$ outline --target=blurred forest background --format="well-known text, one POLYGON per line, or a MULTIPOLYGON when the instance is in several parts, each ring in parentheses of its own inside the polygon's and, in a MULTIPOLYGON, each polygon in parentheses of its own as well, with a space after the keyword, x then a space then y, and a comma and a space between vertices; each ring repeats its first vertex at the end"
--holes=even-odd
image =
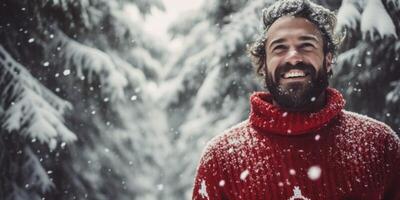
MULTIPOLYGON (((182 40, 182 50, 177 51, 150 34, 143 27, 147 16, 151 15, 152 10, 165 10, 164 2, 158 0, 0 0, 0 199, 13 200, 65 200, 69 199, 122 200, 132 199, 145 200, 165 199, 170 200, 190 199, 195 170, 202 150, 206 142, 226 128, 247 118, 249 110, 248 96, 255 90, 264 90, 261 80, 257 79, 250 63, 246 50, 261 32, 261 9, 273 3, 273 0, 205 0, 199 9, 181 15, 169 28, 169 38, 182 40), (128 7, 137 13, 127 14, 128 7)), ((335 31, 348 35, 338 53, 331 85, 343 92, 347 101, 346 109, 367 115, 387 123, 399 134, 400 126, 400 0, 320 0, 316 2, 338 12, 338 23, 335 31)))

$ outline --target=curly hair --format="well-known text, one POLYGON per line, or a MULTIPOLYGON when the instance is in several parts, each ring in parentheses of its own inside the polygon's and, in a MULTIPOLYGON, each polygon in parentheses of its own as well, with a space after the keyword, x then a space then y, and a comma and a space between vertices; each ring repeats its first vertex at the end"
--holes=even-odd
POLYGON ((249 54, 253 65, 256 69, 257 74, 263 76, 263 69, 265 66, 266 55, 265 48, 265 43, 267 39, 266 33, 274 22, 281 17, 286 16, 304 17, 318 27, 322 35, 324 47, 323 48, 324 54, 330 53, 334 56, 340 41, 339 37, 334 34, 334 28, 336 24, 336 17, 333 12, 308 0, 281 0, 276 2, 268 8, 264 8, 262 12, 263 22, 263 33, 252 45, 249 49, 249 54))

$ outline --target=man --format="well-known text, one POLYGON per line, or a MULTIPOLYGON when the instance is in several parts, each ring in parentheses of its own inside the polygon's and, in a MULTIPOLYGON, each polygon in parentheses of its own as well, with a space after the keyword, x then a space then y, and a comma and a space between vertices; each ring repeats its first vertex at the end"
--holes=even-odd
POLYGON ((265 34, 250 50, 258 72, 264 74, 266 85, 270 93, 256 92, 250 98, 251 110, 249 119, 233 127, 213 139, 205 149, 198 168, 193 193, 193 200, 234 200, 238 199, 251 200, 255 199, 292 200, 354 199, 371 200, 384 199, 389 200, 400 199, 400 141, 394 132, 386 125, 373 119, 343 110, 345 102, 342 96, 337 90, 328 87, 328 79, 332 72, 332 61, 337 44, 333 32, 336 18, 332 12, 307 0, 278 1, 263 12, 265 34))

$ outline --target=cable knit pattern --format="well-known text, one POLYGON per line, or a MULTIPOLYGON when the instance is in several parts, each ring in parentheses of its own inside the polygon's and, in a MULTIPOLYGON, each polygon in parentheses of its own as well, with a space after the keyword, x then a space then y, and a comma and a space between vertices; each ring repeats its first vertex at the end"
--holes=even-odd
POLYGON ((397 135, 386 125, 370 118, 343 110, 344 101, 339 92, 333 89, 327 89, 327 104, 323 109, 315 113, 304 113, 286 112, 271 104, 270 95, 266 93, 254 93, 251 97, 251 111, 249 119, 229 129, 209 142, 203 154, 198 167, 193 192, 193 200, 300 200, 343 200, 347 199, 378 200, 400 200, 400 141, 397 135))

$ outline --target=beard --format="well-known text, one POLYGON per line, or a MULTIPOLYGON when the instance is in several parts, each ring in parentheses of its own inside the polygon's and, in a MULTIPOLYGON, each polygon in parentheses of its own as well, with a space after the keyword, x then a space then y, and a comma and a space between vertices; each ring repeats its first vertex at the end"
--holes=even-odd
POLYGON ((278 66, 274 75, 268 72, 265 78, 266 85, 273 98, 282 108, 290 110, 302 110, 307 108, 311 106, 325 90, 329 84, 327 71, 325 69, 326 61, 324 58, 323 65, 318 72, 311 64, 299 63, 293 66, 289 64, 278 66), (307 81, 297 82, 291 82, 284 84, 279 84, 283 74, 292 69, 298 69, 303 71, 311 77, 307 81))

